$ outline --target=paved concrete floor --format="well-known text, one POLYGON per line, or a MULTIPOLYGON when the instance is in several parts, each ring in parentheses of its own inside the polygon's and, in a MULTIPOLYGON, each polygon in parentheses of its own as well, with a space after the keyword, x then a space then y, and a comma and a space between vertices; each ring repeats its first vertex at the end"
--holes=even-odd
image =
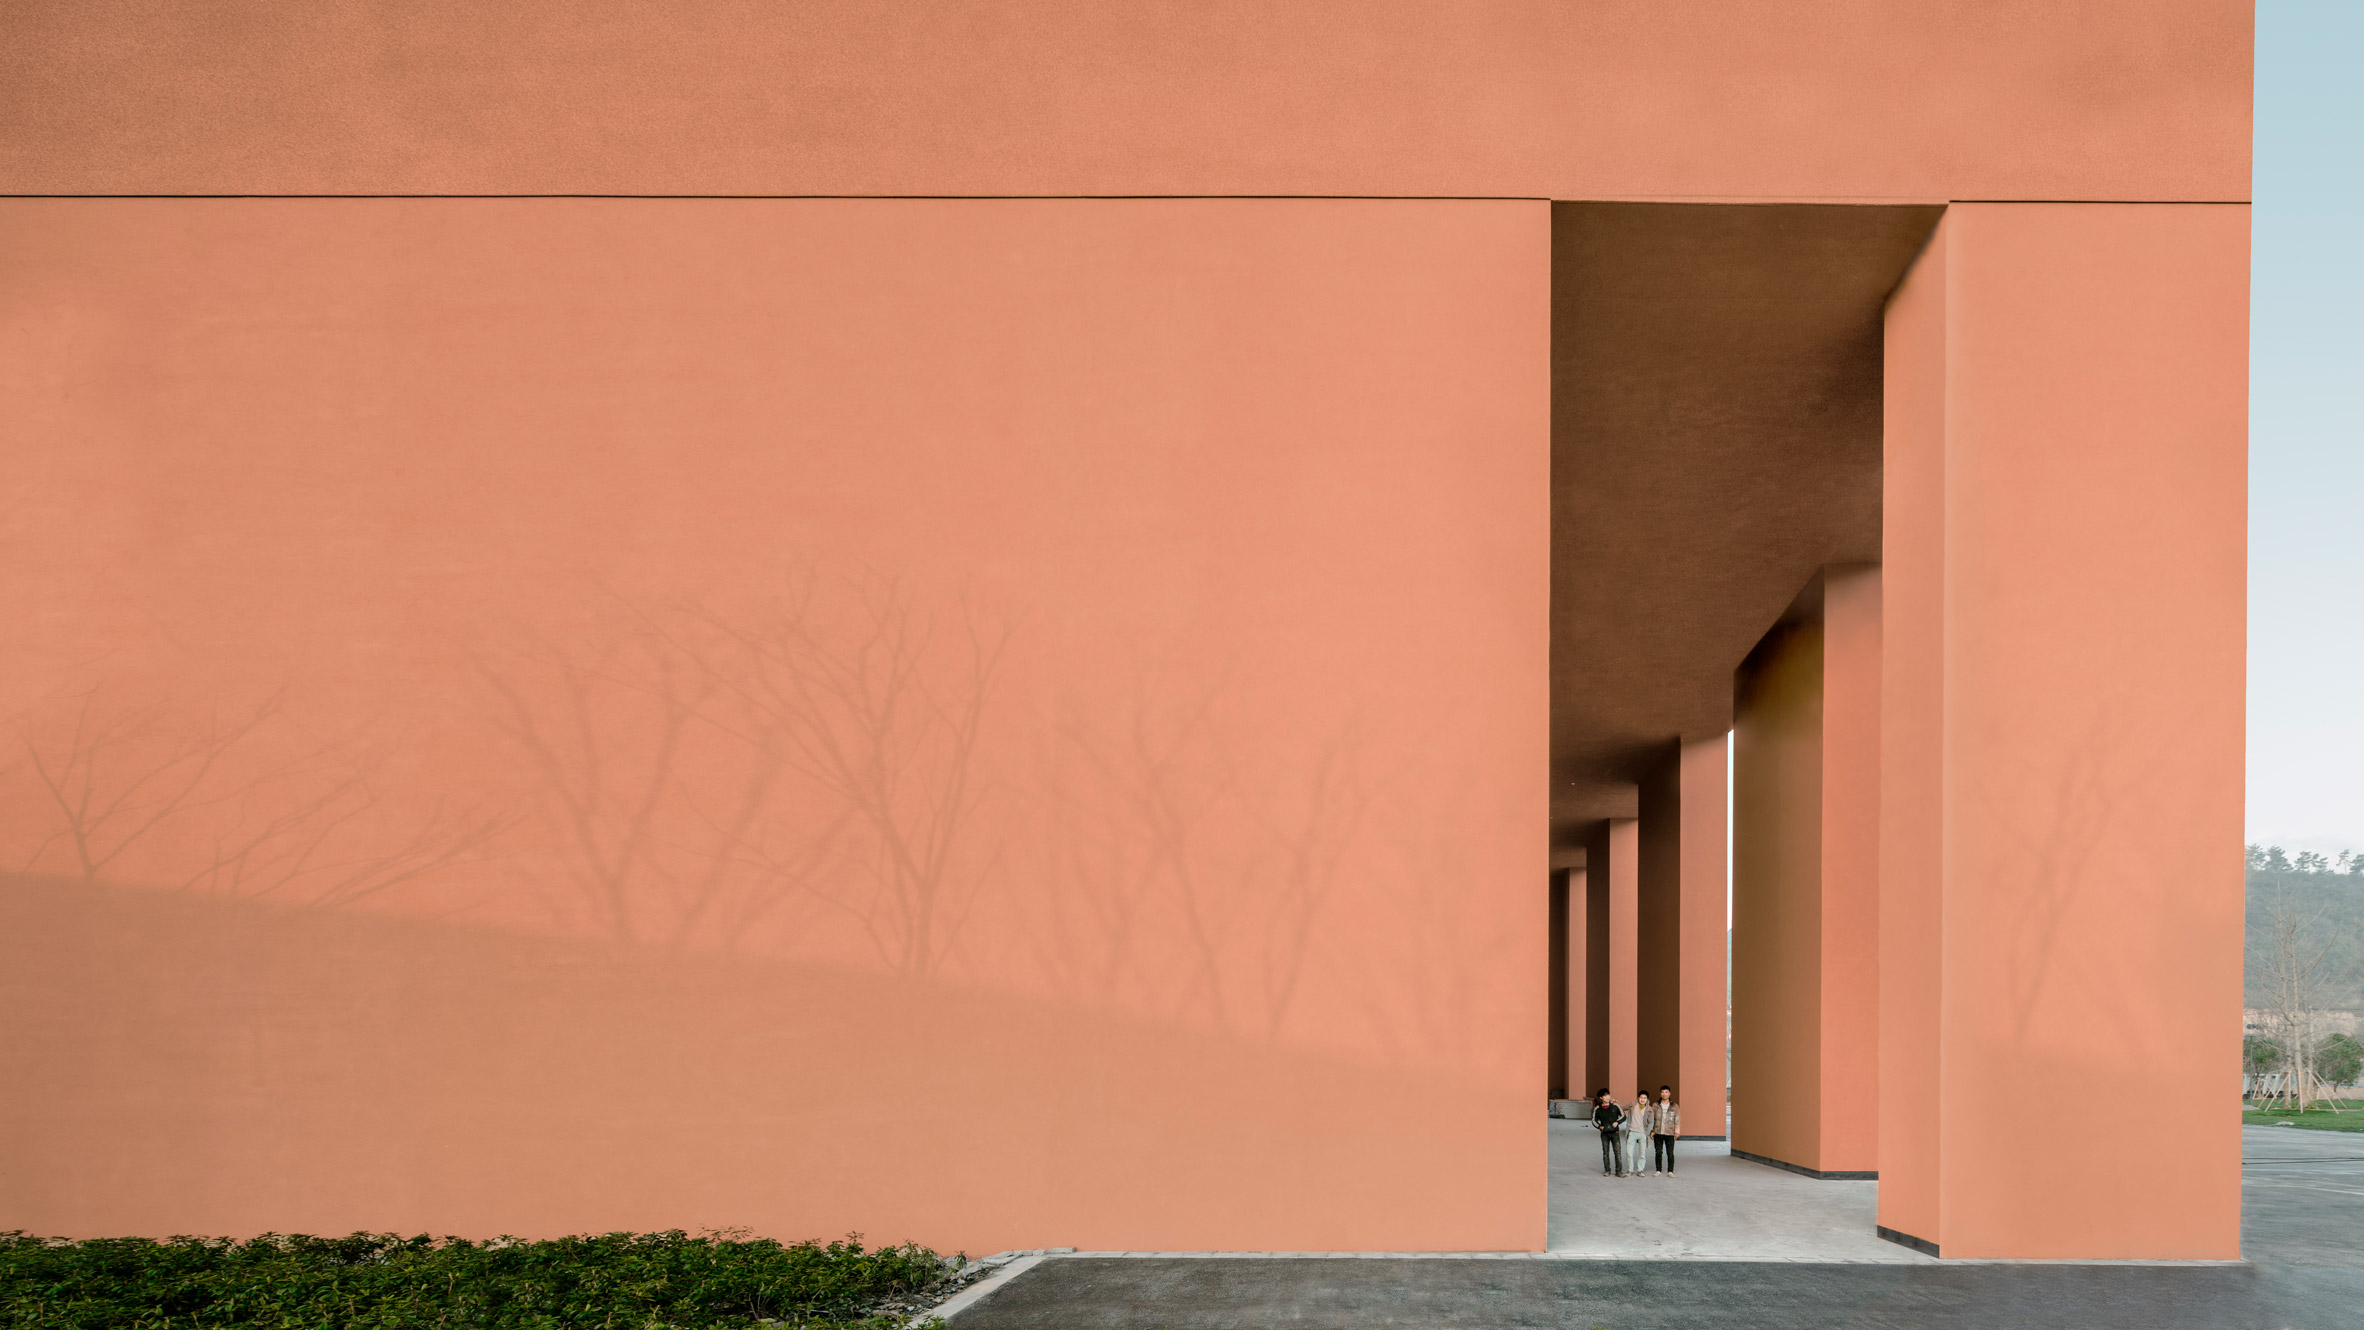
MULTIPOLYGON (((959 1316, 957 1330, 1322 1330, 1367 1327, 1605 1327, 1609 1330, 1999 1330, 2004 1327, 2152 1330, 2356 1330, 2364 1325, 2364 1137, 2289 1129, 2244 1128, 2244 1241, 2248 1263, 2197 1265, 1599 1258, 1571 1250, 1495 1257, 1077 1256, 1047 1259, 959 1316)), ((1622 1206, 1656 1226, 1660 1203, 1633 1192, 1598 1193, 1594 1213, 1622 1206)), ((1747 1219, 1786 1247, 1822 1243, 1820 1217, 1786 1233, 1760 1216, 1747 1219)), ((1676 1182, 1624 1181, 1608 1186, 1680 1192, 1676 1182)), ((1714 1244, 1668 1232, 1675 1247, 1714 1244)), ((1580 1244, 1587 1229, 1578 1221, 1567 1232, 1580 1244)), ((1728 1199, 1753 1186, 1735 1177, 1728 1199)), ((1806 1186, 1864 1186, 1796 1179, 1806 1186)))
POLYGON ((1732 1157, 1725 1141, 1678 1142, 1674 1176, 1614 1178, 1601 1175, 1598 1133, 1585 1122, 1551 1121, 1548 1248, 1553 1254, 1609 1259, 1730 1259, 1929 1263, 1933 1258, 1876 1237, 1877 1183, 1870 1181, 1820 1180, 1732 1157))

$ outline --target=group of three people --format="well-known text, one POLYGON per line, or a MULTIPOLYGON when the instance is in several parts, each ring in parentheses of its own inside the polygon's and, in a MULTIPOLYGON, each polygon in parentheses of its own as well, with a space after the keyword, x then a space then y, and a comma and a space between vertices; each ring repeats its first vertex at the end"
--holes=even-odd
POLYGON ((1671 1178, 1674 1172, 1674 1144, 1680 1134, 1680 1113, 1670 1086, 1661 1086, 1656 1101, 1642 1093, 1630 1107, 1619 1104, 1606 1087, 1594 1095, 1591 1121, 1601 1135, 1604 1176, 1626 1177, 1660 1173, 1671 1178))

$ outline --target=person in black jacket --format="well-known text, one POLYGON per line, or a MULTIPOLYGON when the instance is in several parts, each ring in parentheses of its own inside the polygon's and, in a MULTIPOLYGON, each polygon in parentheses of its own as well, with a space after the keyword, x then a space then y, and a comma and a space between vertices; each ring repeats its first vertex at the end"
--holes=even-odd
POLYGON ((1626 1171, 1623 1146, 1623 1125, 1625 1114, 1607 1089, 1597 1091, 1591 1122, 1601 1134, 1604 1176, 1624 1176, 1626 1171))

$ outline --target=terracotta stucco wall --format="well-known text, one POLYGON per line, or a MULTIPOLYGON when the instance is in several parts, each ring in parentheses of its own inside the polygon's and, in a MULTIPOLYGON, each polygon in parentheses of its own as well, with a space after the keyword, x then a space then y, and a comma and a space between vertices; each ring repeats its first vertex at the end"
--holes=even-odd
POLYGON ((1823 694, 1821 744, 1820 1078, 1822 1085, 1819 1168, 1836 1172, 1878 1171, 1879 944, 1878 939, 1879 872, 1881 655, 1881 580, 1878 566, 1842 565, 1826 569, 1823 576, 1823 694))
POLYGON ((1589 1054, 1591 1030, 1590 1004, 1591 1000, 1590 966, 1592 957, 1589 870, 1580 868, 1567 870, 1566 879, 1569 905, 1565 943, 1569 966, 1565 1013, 1567 1044, 1565 1052, 1569 1096, 1586 1099, 1602 1086, 1591 1078, 1593 1069, 1589 1054))
POLYGON ((0 619, 11 625, 0 859, 30 869, 0 881, 0 1226, 66 1234, 386 1229, 515 1234, 705 1225, 968 1248, 1521 1248, 1541 1245, 1544 1129, 1533 1086, 1543 1036, 1548 222, 1542 203, 310 200, 0 202, 0 412, 11 424, 0 502, 0 619))
POLYGON ((1662 1085, 1673 1088, 1683 1104, 1700 1106, 1687 1135, 1723 1135, 1726 1073, 1726 822, 1728 737, 1719 735, 1712 739, 1673 743, 1640 783, 1637 835, 1637 1081, 1642 1092, 1654 1095, 1662 1085))
POLYGON ((1736 673, 1733 787, 1733 1108, 1735 1149, 1826 1173, 1871 1174, 1878 1171, 1878 872, 1880 651, 1879 574, 1877 567, 1838 564, 1822 571, 1736 673))
POLYGON ((1886 310, 1884 337, 1883 566, 1880 874, 1880 1081, 1878 1129, 1882 1162, 1878 1223, 1887 1229, 1935 1243, 1943 1181, 1939 1165, 1943 963, 1942 852, 1945 836, 1943 725, 1946 672, 1943 586, 1946 566, 1947 271, 1951 261, 1950 229, 1942 222, 1886 310))
POLYGON ((1775 627, 1736 674, 1733 742, 1732 987, 1732 1148, 1803 1167, 1822 1169, 1823 1060, 1823 728, 1824 629, 1819 619, 1810 617, 1775 627))
POLYGON ((2233 1258, 2239 1246, 2238 1082, 2245 534, 2247 213, 2244 207, 1957 205, 1890 308, 1883 714, 1881 1224, 1938 1244, 1947 1256, 2233 1258), (2104 1099, 2138 1091, 2156 1110, 2063 1154, 2028 1152, 2018 1097, 2073 1083, 2104 1099))
POLYGON ((1673 1082, 1678 1075, 1681 1054, 1682 976, 1682 793, 1679 753, 1670 753, 1638 781, 1636 941, 1636 1083, 1654 1095, 1657 1085, 1673 1082))
POLYGON ((44 0, 10 5, 0 25, 0 189, 60 193, 565 193, 895 195, 1235 194, 1882 200, 2019 199, 2225 200, 2248 197, 2252 6, 2239 0, 1997 0, 1954 6, 1899 0, 1486 0, 1482 3, 1102 4, 1083 0, 884 7, 859 0, 638 2, 589 11, 549 0, 495 6, 355 0, 293 7, 270 0, 89 5, 44 0))
POLYGON ((1587 917, 1584 926, 1588 978, 1585 1002, 1585 1093, 1607 1089, 1622 1102, 1629 1102, 1635 1092, 1637 1064, 1638 856, 1639 825, 1636 819, 1618 818, 1594 824, 1586 848, 1587 917))

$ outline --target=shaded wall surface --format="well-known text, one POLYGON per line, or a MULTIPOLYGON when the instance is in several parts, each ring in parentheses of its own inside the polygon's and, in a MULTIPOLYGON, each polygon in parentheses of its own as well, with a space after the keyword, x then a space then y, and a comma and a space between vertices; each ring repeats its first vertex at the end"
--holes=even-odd
POLYGON ((1936 207, 1562 203, 1554 205, 1553 809, 1555 846, 1576 848, 1592 821, 1639 813, 1639 788, 1663 763, 1671 740, 1726 733, 1732 724, 1732 672, 1821 567, 1879 560, 1881 532, 1881 308, 1942 214, 1936 207))
POLYGON ((266 0, 85 5, 43 0, 9 6, 0 40, 0 188, 24 192, 1471 195, 1567 198, 2228 200, 2248 198, 2252 13, 2240 0, 1996 0, 1964 6, 1893 0, 1482 0, 1478 3, 1098 4, 1075 0, 899 7, 839 0, 783 5, 746 0, 622 4, 591 13, 550 0, 497 7, 357 0, 292 8, 266 0))
POLYGON ((1645 1094, 1672 1087, 1681 1105, 1697 1105, 1686 1135, 1721 1137, 1725 1124, 1729 996, 1726 972, 1727 926, 1727 804, 1729 735, 1669 745, 1657 770, 1640 786, 1637 837, 1637 1083, 1645 1094))
POLYGON ((1776 627, 1736 672, 1736 723, 1733 736, 1731 1005, 1731 1134, 1734 1149, 1820 1170, 1823 1079, 1822 973, 1825 963, 1822 897, 1824 671, 1826 635, 1818 614, 1776 627))
POLYGON ((1879 1023, 1878 867, 1880 651, 1879 570, 1858 565, 1825 568, 1736 672, 1733 789, 1733 1107, 1735 1148, 1815 1172, 1872 1175, 1880 1168, 1877 1134, 1879 1023))
POLYGON ((1584 878, 1588 904, 1583 928, 1586 958, 1584 1094, 1606 1089, 1624 1103, 1635 1094, 1637 1066, 1638 966, 1639 823, 1634 819, 1613 819, 1597 824, 1590 834, 1584 878))
POLYGON ((0 205, 0 404, 14 435, 0 499, 0 620, 13 626, 0 858, 9 867, 0 1226, 64 1233, 390 1228, 516 1233, 707 1224, 967 1247, 1522 1248, 1542 1243, 1543 1128, 1532 1094, 1543 1011, 1549 232, 1540 202, 19 200, 0 205))

